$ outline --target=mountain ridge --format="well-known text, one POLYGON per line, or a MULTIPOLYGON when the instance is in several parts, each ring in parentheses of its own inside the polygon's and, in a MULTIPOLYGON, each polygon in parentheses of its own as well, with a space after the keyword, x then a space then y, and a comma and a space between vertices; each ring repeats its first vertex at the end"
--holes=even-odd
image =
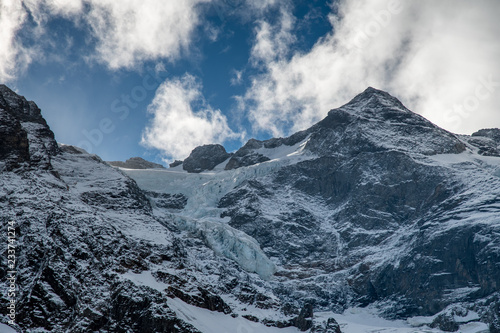
MULTIPOLYGON (((276 148, 283 145, 292 146, 314 133, 318 133, 318 140, 314 140, 314 136, 307 144, 305 148, 315 153, 320 153, 322 143, 318 141, 328 136, 331 130, 340 129, 343 135, 353 139, 357 139, 357 142, 350 142, 341 137, 337 138, 336 143, 326 148, 330 151, 336 151, 341 150, 341 145, 358 146, 362 149, 374 149, 387 148, 409 152, 420 152, 427 155, 442 153, 460 153, 465 151, 465 145, 456 135, 441 128, 419 115, 407 109, 399 100, 388 93, 368 86, 366 90, 356 96, 344 106, 329 111, 326 117, 308 129, 300 131, 284 138, 273 138, 265 140, 250 139, 230 157, 224 169, 229 170, 264 162, 269 161, 268 157, 257 151, 263 148, 276 148), (424 137, 433 144, 422 141, 424 137), (380 143, 387 143, 391 144, 381 147, 380 143), (372 135, 372 141, 365 136, 372 135), (395 136, 399 140, 393 140, 395 136), (345 131, 351 129, 350 133, 345 131)), ((212 164, 211 168, 199 168, 198 172, 205 170, 211 170, 216 166, 212 164)), ((196 156, 190 156, 188 160, 195 160, 196 156)), ((206 159, 214 154, 208 153, 206 159)), ((334 141, 335 137, 329 140, 334 141)))

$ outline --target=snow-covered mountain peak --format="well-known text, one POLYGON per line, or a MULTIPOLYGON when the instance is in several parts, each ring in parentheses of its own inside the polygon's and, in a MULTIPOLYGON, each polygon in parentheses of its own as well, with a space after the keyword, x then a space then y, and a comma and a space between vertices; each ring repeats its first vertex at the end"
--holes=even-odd
POLYGON ((382 90, 376 89, 372 87, 369 87, 361 93, 356 96, 349 102, 346 104, 352 106, 357 105, 357 106, 361 105, 365 105, 369 103, 378 103, 383 105, 388 106, 398 107, 407 110, 404 106, 399 100, 388 93, 382 90))
POLYGON ((413 126, 419 126, 431 128, 439 128, 423 117, 406 108, 400 100, 384 91, 370 87, 356 96, 346 104, 336 109, 331 110, 328 115, 336 116, 340 112, 345 112, 352 116, 356 120, 365 120, 385 122, 392 125, 401 125, 405 124, 413 126))
POLYGON ((384 150, 395 150, 426 155, 431 155, 445 153, 459 153, 465 150, 465 145, 453 134, 435 125, 423 117, 409 110, 396 98, 385 92, 372 88, 368 88, 345 105, 330 111, 327 117, 306 131, 313 134, 307 148, 318 154, 325 155, 340 152, 347 153, 372 152, 384 150))

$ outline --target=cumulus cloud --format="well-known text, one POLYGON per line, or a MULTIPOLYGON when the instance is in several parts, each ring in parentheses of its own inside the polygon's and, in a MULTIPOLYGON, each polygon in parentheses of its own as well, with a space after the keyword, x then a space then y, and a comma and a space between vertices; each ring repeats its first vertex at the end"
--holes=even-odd
POLYGON ((26 7, 35 20, 40 26, 46 23, 46 22, 50 17, 50 15, 58 15, 66 18, 70 18, 82 13, 84 4, 83 0, 25 0, 24 3, 26 7))
POLYGON ((228 125, 226 117, 219 110, 215 110, 206 103, 201 92, 201 84, 192 76, 187 74, 180 78, 165 81, 157 90, 154 98, 147 111, 154 116, 144 131, 141 143, 146 146, 160 150, 170 159, 185 159, 194 148, 200 145, 214 143, 222 143, 228 139, 240 137, 232 131, 228 125))
MULTIPOLYGON (((500 126, 500 68, 498 61, 500 54, 500 45, 497 41, 500 30, 497 15, 500 10, 500 2, 492 0, 473 2, 464 0, 431 2, 427 1, 368 0, 358 1, 341 0, 330 16, 332 31, 321 39, 307 52, 298 52, 290 56, 276 56, 276 51, 252 52, 252 61, 264 61, 265 71, 261 74, 253 77, 251 86, 244 96, 240 96, 239 103, 246 111, 256 130, 282 135, 305 128, 324 117, 331 108, 338 107, 369 86, 387 90, 399 98, 410 108, 449 130, 466 133, 487 126, 500 126)), ((283 50, 286 39, 269 38, 267 31, 277 30, 286 34, 288 17, 283 14, 281 19, 273 28, 262 24, 256 34, 254 50, 283 50)))
POLYGON ((13 79, 17 71, 24 69, 31 61, 31 53, 21 45, 16 37, 19 30, 25 21, 27 15, 20 1, 14 0, 3 0, 0 4, 0 82, 5 82, 13 79))
POLYGON ((165 1, 161 0, 142 0, 139 6, 135 0, 88 0, 92 7, 88 16, 88 21, 97 40, 97 56, 99 61, 103 62, 113 69, 123 67, 130 68, 142 61, 158 58, 166 58, 172 60, 178 58, 180 54, 188 49, 193 31, 199 23, 199 11, 197 5, 209 1, 203 0, 165 1))
POLYGON ((201 4, 210 2, 212 0, 187 0, 179 1, 145 0, 138 2, 134 0, 28 0, 24 1, 2 0, 0 10, 0 79, 5 80, 12 78, 16 71, 24 68, 32 61, 34 56, 44 57, 38 49, 35 53, 35 48, 39 47, 42 40, 47 44, 52 38, 46 30, 48 21, 56 17, 61 17, 74 22, 78 26, 86 30, 95 49, 87 57, 101 63, 113 70, 121 68, 132 68, 144 61, 162 58, 172 61, 188 52, 195 28, 200 24, 201 4), (40 37, 30 47, 20 44, 18 33, 22 30, 28 35, 35 33, 40 37))

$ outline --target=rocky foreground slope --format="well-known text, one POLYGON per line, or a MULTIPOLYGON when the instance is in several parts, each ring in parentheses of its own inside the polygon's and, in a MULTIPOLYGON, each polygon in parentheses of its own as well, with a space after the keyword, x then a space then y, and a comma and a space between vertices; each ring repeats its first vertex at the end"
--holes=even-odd
MULTIPOLYGON (((243 299, 245 304, 255 303, 256 298, 267 307, 279 308, 281 304, 258 278, 240 269, 234 261, 216 255, 199 239, 179 231, 172 218, 156 216, 145 193, 127 175, 105 163, 98 157, 71 146, 57 146, 54 137, 35 104, 27 101, 4 86, 0 86, 0 143, 2 148, 0 182, 0 204, 2 227, 6 230, 10 221, 16 225, 16 306, 15 329, 26 332, 201 332, 189 322, 189 313, 204 315, 213 313, 228 317, 233 327, 244 327, 249 323, 255 324, 237 313, 237 309, 229 304, 243 299), (219 295, 231 295, 224 299, 219 295)), ((7 276, 7 237, 2 237, 1 250, 3 254, 0 269, 0 276, 4 282, 7 276)), ((283 320, 283 326, 293 326, 299 312, 286 316, 278 310, 276 316, 268 318, 269 322, 283 320)), ((2 283, 1 304, 8 304, 7 283, 2 283)), ((1 322, 8 323, 11 319, 2 311, 1 322)), ((263 332, 269 332, 264 324, 255 325, 263 332)))
MULTIPOLYGON (((280 332, 349 332, 351 328, 338 314, 351 307, 367 307, 387 318, 408 320, 399 326, 399 332, 437 330, 500 331, 500 130, 482 130, 471 136, 458 136, 441 129, 406 108, 389 94, 370 88, 309 129, 287 137, 264 141, 252 140, 232 155, 219 146, 210 145, 196 148, 191 156, 171 169, 116 169, 76 147, 57 145, 37 106, 0 84, 0 208, 3 227, 11 220, 16 224, 17 264, 16 329, 28 332, 280 332)), ((8 269, 5 257, 0 266, 0 277, 5 280, 8 269)), ((6 291, 1 294, 2 305, 9 301, 6 291)), ((6 254, 6 240, 0 246, 6 254)))

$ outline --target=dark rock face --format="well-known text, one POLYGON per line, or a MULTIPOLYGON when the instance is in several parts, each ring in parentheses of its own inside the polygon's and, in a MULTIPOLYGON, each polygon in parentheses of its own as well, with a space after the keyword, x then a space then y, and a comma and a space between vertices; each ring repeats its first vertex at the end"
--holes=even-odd
POLYGON ((499 144, 492 139, 487 137, 475 136, 469 137, 464 137, 464 141, 477 148, 478 148, 478 154, 485 156, 491 156, 500 157, 500 153, 499 144))
POLYGON ((107 162, 110 165, 122 168, 133 169, 164 169, 163 165, 144 160, 140 157, 133 157, 129 159, 128 159, 124 162, 119 161, 115 161, 107 162))
POLYGON ((19 121, 3 109, 0 109, 0 120, 2 125, 0 128, 0 159, 6 163, 5 167, 7 170, 11 170, 16 167, 18 167, 21 163, 30 161, 29 148, 29 143, 26 132, 22 127, 19 121))
POLYGON ((292 146, 306 138, 309 133, 306 131, 302 131, 286 138, 273 138, 268 140, 262 141, 254 139, 251 139, 231 157, 224 170, 230 170, 242 167, 249 166, 268 161, 271 159, 255 150, 263 148, 271 149, 279 147, 283 145, 288 146, 292 146))
POLYGON ((430 325, 431 328, 438 328, 446 332, 455 332, 459 330, 459 325, 455 321, 452 315, 448 314, 444 314, 437 316, 434 320, 430 325))
POLYGON ((490 323, 489 325, 490 333, 500 333, 500 294, 496 294, 498 296, 490 300, 489 310, 486 315, 485 321, 490 323))
POLYGON ((40 109, 37 107, 35 103, 31 101, 27 101, 24 97, 20 96, 6 86, 0 83, 0 107, 6 111, 15 115, 18 120, 22 122, 31 122, 40 124, 46 126, 47 124, 44 118, 42 117, 40 109))
POLYGON ((500 129, 496 128, 492 128, 488 129, 482 129, 478 131, 473 133, 472 136, 474 137, 478 136, 483 137, 487 137, 493 140, 498 144, 500 144, 500 129))
POLYGON ((377 245, 385 240, 391 230, 396 230, 410 219, 417 217, 435 204, 435 200, 444 200, 450 193, 438 187, 443 184, 444 179, 433 169, 413 164, 412 160, 402 153, 390 152, 388 153, 360 154, 355 158, 345 159, 325 157, 304 162, 284 168, 277 172, 273 181, 273 186, 267 186, 256 180, 245 182, 220 200, 219 207, 227 210, 221 215, 231 217, 230 225, 254 237, 262 247, 267 249, 269 255, 278 257, 288 264, 303 262, 303 258, 309 258, 308 262, 330 270, 338 270, 338 254, 337 250, 338 236, 328 233, 321 233, 321 225, 325 223, 324 218, 317 214, 317 206, 310 201, 301 202, 283 200, 289 187, 312 198, 323 198, 319 201, 327 207, 344 207, 332 215, 331 219, 337 223, 346 227, 339 235, 348 247, 354 249, 377 245), (263 208, 272 205, 281 207, 284 211, 269 218, 263 208), (353 219, 365 232, 357 234, 347 227, 353 219), (379 176, 377 184, 371 184, 363 175, 367 176, 375 171, 379 176), (291 248, 290 244, 301 244, 291 248))
POLYGON ((168 165, 170 166, 168 167, 173 168, 182 164, 183 162, 184 161, 176 160, 168 165))
POLYGON ((84 149, 70 145, 61 144, 59 147, 60 151, 65 152, 69 154, 80 154, 87 153, 84 149))
POLYGON ((0 159, 4 164, 5 170, 11 170, 22 165, 22 164, 46 168, 50 168, 50 157, 55 155, 59 151, 54 135, 41 115, 41 112, 34 102, 28 101, 23 97, 18 95, 14 92, 4 85, 0 85, 0 159))
POLYGON ((340 326, 334 318, 329 318, 327 321, 325 332, 326 333, 342 333, 340 327, 340 326))
POLYGON ((189 293, 174 287, 168 287, 168 295, 174 298, 176 297, 182 300, 187 303, 198 307, 207 309, 211 311, 216 311, 221 312, 225 314, 230 314, 232 311, 230 307, 226 304, 220 296, 214 294, 203 288, 199 287, 195 290, 190 290, 189 293))
POLYGON ((340 326, 334 318, 329 318, 327 321, 322 324, 319 324, 312 327, 310 332, 313 333, 342 333, 340 327, 340 326))
POLYGON ((231 154, 227 153, 223 146, 216 144, 211 145, 206 145, 195 148, 191 153, 190 156, 183 161, 183 169, 190 173, 197 173, 208 170, 212 170, 214 167, 223 162, 231 156, 231 154))
MULTIPOLYGON (((379 295, 387 297, 391 294, 395 294, 404 289, 406 299, 420 299, 425 300, 425 313, 430 314, 438 312, 450 303, 450 298, 446 297, 446 292, 442 286, 447 286, 452 289, 465 288, 469 286, 475 286, 476 290, 472 290, 468 296, 472 298, 479 298, 496 292, 499 281, 496 269, 492 267, 494 262, 498 262, 500 258, 498 253, 487 251, 488 243, 479 241, 482 236, 494 232, 491 228, 469 227, 432 237, 429 230, 422 230, 411 253, 396 267, 388 264, 373 283, 378 291, 383 290, 379 295), (426 286, 425 290, 420 290, 411 285, 426 286)), ((412 307, 406 307, 400 314, 404 316, 410 316, 420 312, 412 307)))
POLYGON ((309 208, 293 203, 282 203, 281 197, 285 194, 270 188, 266 188, 265 185, 255 180, 243 184, 222 198, 219 203, 219 208, 228 208, 221 214, 222 218, 226 216, 232 217, 229 223, 234 228, 241 230, 255 238, 263 248, 267 249, 268 255, 281 258, 283 263, 294 264, 301 262, 305 258, 311 256, 310 264, 318 261, 313 258, 319 259, 324 252, 335 239, 328 235, 320 239, 310 236, 310 230, 318 227, 319 222, 309 208), (278 203, 285 211, 271 219, 263 211, 263 207, 269 206, 273 203, 278 203), (289 246, 292 244, 300 244, 300 246, 289 246), (262 228, 263 224, 267 228, 262 228))
POLYGON ((226 165, 225 170, 230 170, 252 165, 270 160, 269 158, 259 153, 254 151, 255 150, 264 147, 264 142, 255 139, 251 139, 241 148, 233 155, 226 165))
POLYGON ((191 325, 177 318, 175 313, 166 306, 163 298, 158 292, 152 292, 151 296, 147 290, 137 290, 137 295, 132 292, 135 286, 129 283, 122 285, 114 290, 111 299, 112 308, 111 306, 109 321, 101 323, 96 323, 95 329, 104 330, 111 332, 134 332, 147 333, 151 332, 202 333, 191 325), (137 297, 138 293, 142 297, 137 297), (165 305, 161 306, 162 302, 165 305))
POLYGON ((313 324, 312 320, 313 314, 313 304, 306 302, 300 312, 298 316, 294 321, 294 326, 298 328, 298 329, 302 331, 306 331, 310 329, 311 328, 313 324))
POLYGON ((470 144, 478 148, 478 153, 485 156, 493 156, 500 157, 500 129, 494 128, 492 129, 482 129, 472 134, 471 137, 464 137, 465 140, 470 144))
POLYGON ((135 209, 145 209, 149 211, 151 210, 149 202, 144 194, 137 186, 135 182, 128 180, 125 183, 126 188, 120 191, 118 197, 114 193, 114 189, 107 189, 103 192, 101 189, 85 192, 80 196, 81 200, 91 206, 98 206, 110 210, 116 210, 124 208, 135 209))
POLYGON ((250 321, 255 322, 259 322, 259 319, 256 317, 252 315, 243 315, 242 317, 250 321))

